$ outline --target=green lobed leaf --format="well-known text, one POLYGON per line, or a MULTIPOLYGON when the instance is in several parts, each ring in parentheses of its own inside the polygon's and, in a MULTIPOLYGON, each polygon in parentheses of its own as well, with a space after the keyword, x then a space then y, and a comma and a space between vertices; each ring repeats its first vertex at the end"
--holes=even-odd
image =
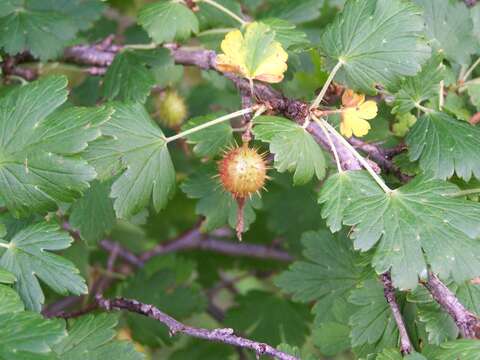
MULTIPOLYGON (((459 333, 458 328, 450 315, 441 308, 433 299, 430 293, 424 287, 419 287, 408 295, 408 301, 415 303, 417 310, 417 314, 419 321, 425 325, 425 329, 428 335, 428 343, 438 345, 444 342, 453 340, 457 338, 459 333)), ((445 283, 466 308, 474 313, 478 314, 480 309, 480 285, 472 283, 468 281, 458 285, 450 281, 445 283)))
POLYGON ((314 175, 321 180, 325 175, 326 164, 324 154, 320 147, 306 130, 299 125, 284 118, 273 116, 259 116, 254 121, 253 133, 257 139, 266 142, 270 143, 270 152, 274 154, 274 167, 280 172, 294 172, 293 180, 295 185, 299 185, 304 184, 310 181, 314 175))
POLYGON ((405 78, 400 84, 400 90, 395 95, 395 100, 393 105, 392 113, 406 113, 413 109, 418 105, 438 94, 440 82, 443 78, 442 70, 446 67, 441 62, 440 57, 432 57, 432 59, 425 64, 420 72, 416 76, 405 78))
POLYGON ((223 344, 209 342, 202 340, 197 339, 189 341, 186 347, 180 349, 173 352, 169 359, 170 360, 220 360, 230 359, 235 354, 235 350, 231 346, 223 344))
POLYGON ((10 287, 5 285, 0 285, 0 305, 1 303, 0 311, 0 315, 10 313, 20 312, 24 310, 24 305, 19 296, 17 292, 10 287))
POLYGON ((428 342, 431 344, 439 344, 443 342, 457 338, 458 334, 458 329, 455 323, 449 314, 444 311, 436 304, 432 303, 426 304, 419 304, 417 308, 419 320, 425 324, 425 328, 428 334, 428 342))
POLYGON ((27 215, 33 212, 42 212, 55 209, 58 202, 71 202, 89 187, 88 182, 94 179, 96 175, 95 170, 77 155, 86 148, 89 142, 101 135, 98 126, 110 119, 112 111, 109 107, 85 108, 66 108, 54 111, 66 100, 67 92, 65 88, 67 84, 65 77, 48 77, 13 90, 7 95, 0 99, 0 195, 4 200, 7 207, 16 215, 27 215))
POLYGON ((480 128, 471 125, 465 122, 456 120, 448 115, 443 113, 434 112, 423 116, 419 118, 410 131, 406 139, 407 144, 409 148, 409 154, 410 160, 414 161, 419 160, 419 165, 424 171, 432 173, 434 177, 441 179, 450 178, 454 173, 460 177, 467 181, 473 176, 480 179, 480 152, 476 150, 480 148, 480 128))
POLYGON ((480 341, 476 339, 460 339, 452 341, 441 344, 438 350, 434 354, 433 360, 449 360, 453 359, 470 360, 477 360, 480 352, 480 341))
POLYGON ((0 265, 14 274, 17 279, 15 286, 27 309, 39 312, 45 299, 39 283, 39 279, 57 293, 64 295, 71 293, 77 295, 87 293, 87 288, 84 279, 78 274, 79 272, 72 263, 64 258, 48 251, 68 248, 73 240, 66 232, 60 231, 57 225, 42 222, 29 226, 15 234, 9 242, 0 241, 4 245, 0 249, 0 265))
POLYGON ((288 300, 277 297, 262 291, 252 290, 245 295, 236 297, 236 305, 228 310, 224 321, 225 325, 245 333, 250 337, 258 341, 268 343, 274 346, 284 342, 300 346, 304 343, 308 330, 308 324, 309 316, 308 309, 303 305, 294 303, 288 300))
POLYGON ((306 48, 309 46, 310 42, 307 38, 307 35, 302 31, 297 29, 295 25, 285 20, 276 18, 269 18, 267 19, 262 19, 261 22, 269 26, 271 30, 275 31, 275 40, 281 43, 282 47, 287 50, 294 50, 306 48))
MULTIPOLYGON (((146 264, 145 268, 130 279, 122 290, 122 295, 157 307, 161 310, 175 318, 181 320, 205 309, 206 301, 203 293, 196 282, 192 281, 194 266, 189 266, 183 259, 175 257, 171 258, 161 258, 157 264, 154 259, 146 264)), ((155 320, 134 314, 128 314, 127 321, 132 331, 133 339, 149 346, 156 347, 162 344, 167 344, 172 341, 166 326, 155 320)))
POLYGON ((478 221, 480 214, 480 204, 453 197, 449 195, 459 190, 456 186, 440 180, 431 179, 424 176, 417 176, 414 180, 390 193, 369 196, 351 204, 345 211, 344 224, 354 226, 352 236, 356 249, 369 250, 376 244, 373 264, 378 274, 391 270, 394 285, 403 289, 411 289, 417 287, 418 277, 427 276, 427 262, 433 271, 445 279, 451 275, 459 283, 479 275, 478 271, 480 264, 480 243, 476 238, 480 233, 480 225, 478 221))
POLYGON ((345 5, 343 12, 326 29, 321 37, 320 46, 325 55, 333 62, 342 61, 342 72, 349 87, 368 93, 375 92, 375 84, 381 84, 387 87, 400 76, 413 76, 419 71, 421 66, 430 56, 430 49, 420 40, 424 26, 420 10, 409 2, 398 0, 348 0, 345 5))
MULTIPOLYGON (((214 6, 208 3, 204 2, 198 2, 199 11, 195 14, 199 21, 201 28, 227 28, 236 27, 239 25, 238 21, 229 16, 226 16, 226 14, 214 6)), ((216 0, 216 2, 241 18, 243 17, 240 3, 234 0, 216 0)))
POLYGON ((188 38, 191 33, 197 33, 199 29, 198 19, 192 11, 184 5, 172 0, 161 0, 145 6, 141 9, 138 15, 138 22, 145 28, 152 39, 159 44, 176 40, 183 40, 188 38))
POLYGON ((314 344, 318 347, 323 355, 332 356, 351 348, 350 337, 351 328, 349 322, 350 316, 357 311, 357 307, 347 302, 347 300, 343 298, 337 298, 328 310, 329 314, 328 318, 317 327, 314 328, 313 335, 314 344))
POLYGON ((102 91, 103 96, 109 99, 114 99, 144 103, 149 95, 152 87, 156 84, 156 80, 152 68, 158 65, 165 65, 169 56, 168 50, 164 49, 158 49, 149 51, 140 51, 126 50, 115 56, 113 63, 109 66, 104 79, 102 91))
POLYGON ((49 10, 54 10, 69 18, 70 21, 74 23, 77 28, 81 30, 87 30, 95 21, 99 19, 106 6, 99 0, 44 0, 40 1, 30 0, 31 9, 48 11, 49 10))
POLYGON ((107 233, 112 229, 116 222, 115 212, 113 206, 113 201, 109 196, 112 182, 108 181, 102 182, 94 181, 85 193, 83 197, 79 199, 72 205, 69 220, 71 226, 79 231, 81 238, 85 240, 92 245, 96 244, 107 233))
POLYGON ((445 55, 450 60, 466 66, 470 63, 470 57, 476 50, 476 40, 473 36, 473 23, 470 17, 468 8, 462 2, 457 2, 430 0, 415 0, 423 9, 423 14, 426 25, 426 34, 434 50, 445 55))
MULTIPOLYGON (((226 122, 224 122, 191 134, 187 136, 187 142, 194 145, 193 150, 196 155, 200 157, 213 157, 218 154, 222 150, 226 150, 228 146, 232 145, 234 141, 233 130, 230 124, 226 122)), ((195 117, 189 120, 186 124, 182 126, 182 131, 184 131, 203 124, 226 114, 222 113, 213 113, 208 115, 195 117)))
POLYGON ((40 1, 32 0, 3 0, 0 4, 0 47, 4 48, 6 52, 13 55, 25 51, 29 51, 35 56, 44 61, 60 55, 62 50, 74 37, 79 30, 88 28, 100 15, 103 8, 102 3, 97 0, 44 0, 40 1))
POLYGON ((336 173, 330 176, 325 182, 320 190, 318 202, 323 205, 321 214, 323 218, 327 220, 327 224, 332 232, 336 232, 340 230, 345 210, 350 204, 368 196, 377 194, 381 194, 381 190, 368 173, 364 171, 345 171, 340 173, 336 173))
POLYGON ((20 312, 16 313, 0 314, 0 321, 1 325, 0 330, 0 359, 13 360, 19 359, 32 360, 36 359, 43 360, 51 359, 51 351, 52 345, 59 342, 66 334, 63 321, 58 319, 52 320, 46 320, 41 315, 30 312, 20 312))
POLYGON ((267 17, 277 17, 288 21, 294 24, 298 24, 314 20, 320 16, 320 9, 322 5, 322 1, 314 0, 291 1, 289 0, 274 0, 270 2, 272 6, 266 14, 267 17))
POLYGON ((12 284, 16 281, 16 277, 12 273, 1 267, 0 268, 0 283, 7 284, 12 284))
POLYGON ((175 171, 169 153, 165 136, 157 125, 153 122, 143 106, 139 104, 129 103, 125 104, 114 103, 115 112, 110 121, 102 126, 102 134, 105 136, 90 145, 85 155, 89 161, 98 171, 100 179, 105 179, 121 173, 113 184, 110 195, 114 199, 114 208, 118 218, 129 218, 139 212, 152 201, 154 209, 158 212, 165 206, 169 198, 173 195, 175 184, 175 171))
MULTIPOLYGON (((202 224, 202 230, 207 232, 223 226, 227 224, 234 228, 236 227, 238 206, 233 196, 225 191, 220 182, 214 169, 207 167, 203 167, 181 184, 182 191, 190 198, 199 199, 196 206, 196 213, 205 217, 205 221, 202 224)), ((255 195, 246 200, 244 210, 244 230, 247 231, 249 227, 255 220, 255 214, 254 209, 261 208, 261 198, 257 195, 255 195)))
POLYGON ((424 356, 416 352, 403 356, 398 349, 394 348, 390 349, 386 349, 375 358, 377 360, 428 360, 424 356))
POLYGON ((317 232, 306 232, 302 237, 302 243, 305 249, 303 253, 306 260, 294 262, 289 269, 278 276, 274 283, 287 293, 291 293, 295 301, 307 302, 316 301, 312 310, 315 315, 315 322, 319 324, 327 320, 332 305, 336 299, 348 297, 349 293, 368 275, 370 269, 363 266, 359 257, 352 249, 351 244, 343 234, 335 236, 326 231, 322 230, 317 232))
POLYGON ((80 360, 89 359, 105 359, 107 358, 119 360, 139 360, 144 358, 144 355, 136 351, 130 342, 115 340, 116 332, 114 328, 117 324, 117 317, 109 314, 101 314, 96 316, 92 315, 83 316, 73 321, 69 321, 68 332, 68 336, 63 338, 60 342, 53 346, 53 350, 58 359, 80 360))
MULTIPOLYGON (((471 103, 478 109, 476 110, 480 110, 480 84, 470 84, 468 85, 467 86, 467 91, 470 98, 471 103)), ((478 8, 480 9, 480 5, 478 8)))
POLYGON ((306 186, 292 187, 290 179, 287 175, 276 175, 274 179, 268 183, 268 192, 262 193, 262 198, 264 202, 264 208, 268 210, 266 214, 267 227, 272 232, 288 241, 289 250, 296 249, 301 247, 299 240, 305 231, 318 229, 318 219, 320 210, 316 202, 317 193, 312 187, 306 186), (292 217, 291 214, 301 214, 301 216, 292 217), (288 217, 289 221, 285 221, 288 217))
MULTIPOLYGON (((350 324, 352 328, 350 336, 351 340, 351 345, 355 347, 367 344, 373 344, 382 343, 382 338, 386 338, 390 342, 392 346, 396 345, 398 338, 398 330, 394 321, 392 312, 384 296, 384 291, 383 287, 378 280, 368 280, 361 286, 354 290, 348 300, 351 303, 359 307, 357 311, 350 317, 350 324)), ((384 344, 383 344, 376 349, 380 351, 384 344)), ((397 301, 401 304, 401 299, 397 299, 397 301)))

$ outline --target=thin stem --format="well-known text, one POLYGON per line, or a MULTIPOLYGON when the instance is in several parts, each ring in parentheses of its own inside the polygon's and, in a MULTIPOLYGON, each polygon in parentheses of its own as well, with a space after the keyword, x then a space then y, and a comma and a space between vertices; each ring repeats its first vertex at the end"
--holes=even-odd
POLYGON ((324 125, 332 134, 338 138, 338 139, 352 154, 369 173, 372 177, 382 189, 386 193, 390 193, 393 191, 385 183, 381 177, 376 173, 370 165, 351 145, 344 137, 337 132, 335 128, 326 121, 322 119, 321 121, 324 125))
POLYGON ((324 133, 326 137, 331 149, 335 159, 337 167, 339 173, 343 173, 343 169, 342 169, 339 157, 335 146, 328 131, 323 124, 316 116, 312 115, 312 117, 314 120, 319 126, 324 133))
POLYGON ((312 103, 309 109, 313 109, 317 108, 323 99, 329 86, 333 80, 333 79, 338 71, 344 63, 341 59, 338 62, 332 70, 330 74, 317 97, 312 103))
POLYGON ((441 112, 444 105, 444 80, 441 80, 439 86, 439 109, 441 112))
POLYGON ((480 63, 480 56, 471 66, 465 73, 461 79, 463 82, 467 80, 470 75, 471 75, 474 70, 480 63))
POLYGON ((227 8, 213 0, 196 0, 197 4, 199 2, 203 2, 215 7, 229 16, 240 23, 243 27, 244 26, 248 24, 248 22, 244 20, 227 8))
POLYGON ((457 197, 467 196, 470 195, 479 194, 480 192, 480 188, 472 188, 474 189, 470 189, 459 191, 454 193, 446 194, 446 196, 457 197))
POLYGON ((463 78, 466 71, 466 69, 465 65, 462 65, 460 69, 459 75, 458 78, 458 82, 461 82, 463 78))
POLYGON ((30 82, 24 78, 20 76, 16 75, 8 75, 8 77, 9 79, 19 81, 22 86, 27 84, 30 82))
POLYGON ((166 137, 166 142, 169 143, 176 140, 209 127, 219 124, 223 122, 251 112, 257 107, 251 107, 244 109, 225 115, 220 117, 203 124, 179 133, 170 137, 166 137))
POLYGON ((133 50, 148 50, 155 49, 158 45, 154 43, 151 43, 147 44, 128 44, 123 46, 122 50, 132 49, 133 50))
POLYGON ((227 33, 233 30, 235 30, 235 28, 214 28, 216 29, 211 29, 199 32, 196 36, 199 37, 206 36, 210 35, 223 34, 227 33))
POLYGON ((1 247, 9 249, 10 247, 11 246, 7 243, 0 242, 0 247, 1 247))
POLYGON ((425 113, 431 113, 435 112, 435 110, 430 108, 425 107, 419 104, 420 103, 415 103, 415 107, 420 110, 424 112, 425 113))

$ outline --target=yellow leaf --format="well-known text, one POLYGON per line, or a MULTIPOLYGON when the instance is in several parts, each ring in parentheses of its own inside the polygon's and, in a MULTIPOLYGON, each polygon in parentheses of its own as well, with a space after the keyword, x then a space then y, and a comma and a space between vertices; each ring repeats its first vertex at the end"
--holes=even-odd
POLYGON ((223 72, 231 72, 242 76, 250 80, 258 80, 271 83, 277 83, 283 81, 284 73, 287 69, 287 63, 288 55, 279 42, 274 40, 276 34, 266 25, 258 22, 254 22, 247 25, 244 35, 240 30, 233 30, 227 34, 221 44, 221 48, 224 53, 217 56, 216 63, 217 69, 223 72))
POLYGON ((343 135, 350 138, 353 135, 361 137, 367 134, 371 127, 368 121, 376 117, 378 110, 377 105, 375 101, 365 101, 365 96, 362 94, 357 94, 350 90, 346 90, 342 97, 342 103, 344 107, 342 110, 342 118, 340 126, 340 130, 343 135))

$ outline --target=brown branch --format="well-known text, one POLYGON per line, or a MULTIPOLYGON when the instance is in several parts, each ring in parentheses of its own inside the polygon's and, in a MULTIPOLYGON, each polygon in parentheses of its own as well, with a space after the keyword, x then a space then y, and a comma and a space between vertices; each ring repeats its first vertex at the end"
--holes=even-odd
MULTIPOLYGON (((288 118, 302 125, 308 114, 309 104, 297 100, 286 98, 267 84, 257 83, 254 86, 255 95, 259 101, 267 104, 272 112, 282 114, 288 118)), ((95 45, 78 45, 65 49, 64 60, 72 63, 91 66, 98 72, 98 67, 106 67, 111 64, 116 54, 114 50, 118 51, 120 47, 106 49, 100 49, 95 45)), ((187 66, 194 66, 205 70, 209 69, 216 70, 216 52, 209 50, 188 50, 170 44, 165 46, 169 48, 176 64, 187 66)), ((356 170, 361 169, 361 166, 356 158, 336 139, 334 139, 342 165, 345 169, 356 170)), ((331 152, 328 140, 323 132, 319 129, 317 125, 312 123, 306 128, 321 146, 326 150, 331 152)), ((250 93, 250 86, 248 81, 231 74, 222 74, 226 77, 233 81, 240 93, 250 93)))
MULTIPOLYGON (((104 42, 92 45, 77 45, 64 49, 64 61, 71 63, 88 66, 85 71, 92 75, 103 75, 117 54, 124 47, 110 43, 113 37, 108 37, 104 42)), ((308 114, 309 104, 298 100, 287 98, 267 84, 257 82, 254 86, 255 96, 262 102, 268 104, 271 111, 275 113, 279 113, 299 124, 303 124, 308 114)), ((216 70, 216 52, 209 50, 188 50, 173 44, 167 44, 163 46, 169 49, 176 64, 187 66, 194 66, 206 70, 216 70)), ((358 160, 335 137, 333 140, 340 158, 343 168, 347 170, 358 170, 362 168, 358 160)), ((401 177, 402 182, 406 179, 390 160, 384 157, 376 157, 376 152, 370 153, 369 147, 363 150, 385 170, 401 177)), ((331 152, 329 142, 325 135, 316 124, 312 123, 306 128, 326 151, 331 152)), ((250 93, 250 88, 249 82, 232 74, 222 74, 233 81, 240 93, 250 93)))
POLYGON ((384 295, 389 305, 398 329, 400 338, 400 350, 403 355, 412 353, 413 348, 398 304, 396 299, 395 290, 392 283, 391 277, 389 273, 385 273, 380 276, 384 289, 384 295))
POLYGON ((226 255, 239 256, 245 256, 254 258, 275 260, 288 262, 293 260, 292 256, 283 250, 277 249, 263 245, 222 240, 201 233, 197 227, 170 241, 159 244, 152 249, 138 256, 126 249, 109 240, 102 240, 100 244, 106 251, 112 251, 116 248, 119 256, 131 264, 141 268, 152 257, 178 251, 199 249, 198 250, 212 251, 226 255))
POLYGON ((210 330, 208 329, 192 327, 184 324, 171 317, 152 305, 145 304, 135 300, 119 298, 109 300, 105 299, 101 296, 97 296, 97 300, 99 307, 108 311, 115 310, 125 310, 143 315, 156 320, 162 323, 168 327, 169 331, 172 336, 178 333, 182 333, 194 337, 214 342, 218 342, 252 350, 256 353, 257 356, 266 355, 281 360, 299 360, 298 358, 280 351, 267 344, 261 343, 235 335, 234 330, 229 328, 215 329, 210 330))
POLYGON ((110 240, 106 239, 100 241, 100 244, 102 248, 109 252, 113 252, 115 248, 117 252, 119 257, 120 257, 129 263, 137 267, 143 267, 145 263, 141 260, 133 253, 119 244, 110 240))
POLYGON ((466 309, 464 305, 460 303, 458 299, 455 295, 434 273, 430 272, 427 282, 422 283, 428 290, 431 294, 434 300, 452 317, 458 328, 462 337, 474 339, 475 338, 480 339, 480 320, 477 316, 466 309))

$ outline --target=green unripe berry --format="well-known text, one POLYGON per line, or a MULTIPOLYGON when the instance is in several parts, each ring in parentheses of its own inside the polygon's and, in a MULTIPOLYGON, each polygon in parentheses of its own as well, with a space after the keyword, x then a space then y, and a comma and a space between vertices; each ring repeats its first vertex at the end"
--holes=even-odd
POLYGON ((159 96, 156 100, 156 105, 160 124, 172 129, 176 129, 180 127, 186 118, 187 116, 187 107, 183 98, 174 90, 168 90, 159 96))
POLYGON ((405 114, 397 115, 396 120, 398 121, 392 125, 392 132, 393 132, 395 136, 402 137, 404 137, 408 132, 411 127, 415 124, 416 120, 417 120, 415 116, 410 113, 403 113, 405 114))

